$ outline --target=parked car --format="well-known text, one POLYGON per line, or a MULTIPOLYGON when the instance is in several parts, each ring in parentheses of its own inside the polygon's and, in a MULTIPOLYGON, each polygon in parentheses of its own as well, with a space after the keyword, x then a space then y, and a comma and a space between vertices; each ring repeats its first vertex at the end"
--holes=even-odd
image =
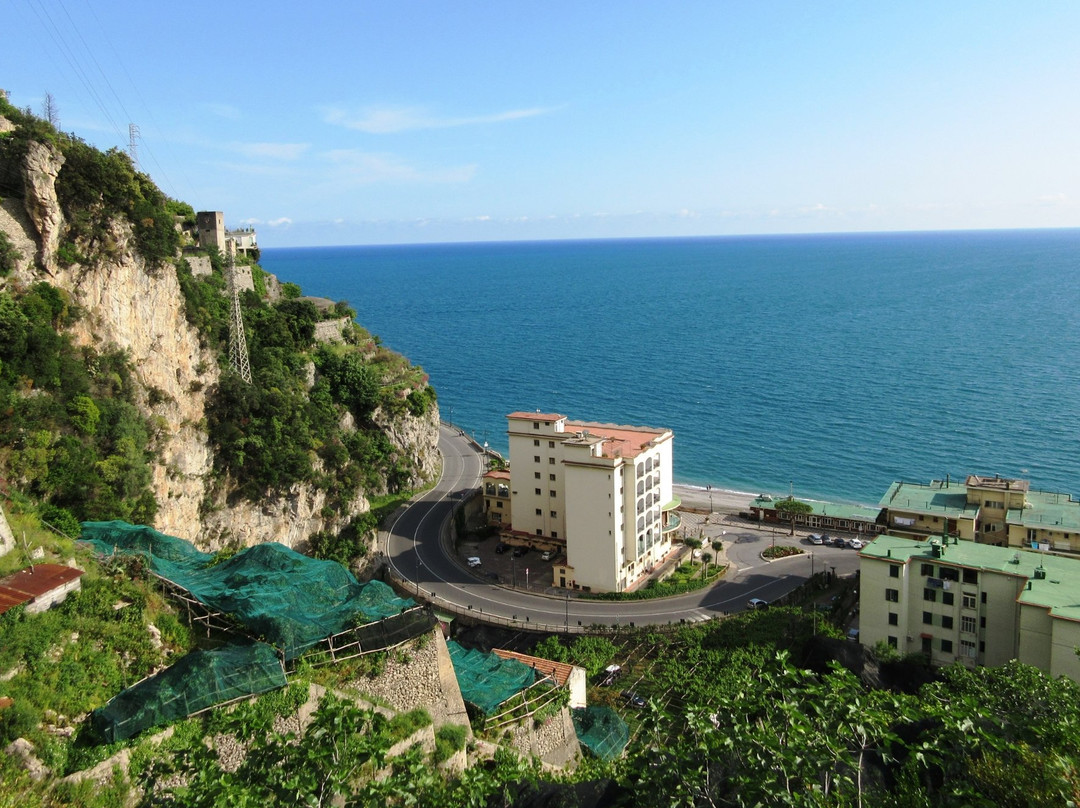
POLYGON ((557 551, 551 550, 545 550, 541 555, 541 559, 544 561, 549 561, 555 557, 557 551))
POLYGON ((824 546, 832 546, 833 542, 833 537, 826 533, 820 535, 824 546))
POLYGON ((858 642, 859 638, 860 632, 858 628, 852 628, 848 630, 846 637, 849 641, 858 642))
POLYGON ((863 541, 857 538, 851 540, 848 546, 853 549, 857 550, 861 550, 865 545, 863 541))
POLYGON ((844 548, 847 545, 846 540, 841 537, 834 537, 832 541, 833 546, 840 548, 844 548))
POLYGON ((467 558, 467 563, 470 568, 475 568, 481 566, 482 562, 480 558, 475 556, 467 558))
POLYGON ((623 690, 621 695, 628 705, 638 709, 642 709, 646 707, 646 700, 632 690, 623 690))
POLYGON ((516 546, 513 551, 512 556, 515 558, 519 558, 523 556, 528 552, 529 548, 526 546, 516 546))
POLYGON ((822 536, 818 534, 809 534, 808 539, 809 543, 813 545, 822 545, 824 542, 822 536))
POLYGON ((509 549, 509 545, 503 542, 499 542, 495 548, 495 554, 503 554, 509 549))
POLYGON ((747 604, 747 608, 753 610, 764 609, 769 606, 769 602, 759 598, 751 598, 747 604))

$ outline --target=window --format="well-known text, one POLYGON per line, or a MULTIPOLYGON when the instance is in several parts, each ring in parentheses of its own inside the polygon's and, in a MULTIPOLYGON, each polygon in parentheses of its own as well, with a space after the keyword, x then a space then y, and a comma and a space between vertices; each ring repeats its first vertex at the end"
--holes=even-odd
POLYGON ((554 465, 555 463, 555 458, 553 457, 549 457, 548 459, 549 461, 549 465, 554 465))
POLYGON ((553 538, 558 538, 558 532, 556 531, 552 531, 551 536, 553 538))
POLYGON ((540 456, 534 456, 534 461, 535 463, 539 463, 540 461, 540 456))
POLYGON ((549 474, 549 481, 550 481, 554 482, 556 478, 556 475, 552 473, 553 474, 549 474))
POLYGON ((952 629, 954 622, 953 617, 948 615, 942 615, 941 618, 941 626, 946 629, 952 629))
POLYGON ((968 569, 963 569, 963 583, 967 584, 978 585, 978 574, 976 570, 968 569))
POLYGON ((549 490, 549 495, 550 497, 554 497, 558 495, 557 494, 555 490, 549 490))
POLYGON ((954 593, 950 592, 942 592, 942 604, 950 606, 954 605, 954 593))
POLYGON ((535 531, 535 535, 540 536, 542 536, 542 529, 538 528, 535 531))
POLYGON ((886 601, 891 602, 898 602, 899 598, 899 591, 895 589, 885 589, 885 597, 886 601))
POLYGON ((552 510, 551 512, 550 510, 550 516, 553 518, 557 518, 557 511, 552 510))
POLYGON ((925 610, 922 614, 922 620, 923 624, 929 625, 933 625, 933 613, 925 610))
POLYGON ((541 495, 541 490, 540 488, 536 488, 535 490, 534 488, 535 494, 536 495, 541 495))
POLYGON ((976 629, 976 622, 974 616, 961 616, 961 631, 965 633, 975 633, 976 629))
POLYGON ((542 510, 541 508, 537 508, 535 509, 535 513, 537 516, 541 516, 542 514, 542 510))
POLYGON ((889 576, 893 578, 898 578, 900 569, 898 565, 892 564, 889 570, 889 576))
POLYGON ((534 439, 533 443, 534 447, 538 447, 540 446, 540 442, 539 439, 534 439))
POLYGON ((555 446, 555 442, 553 441, 549 441, 548 444, 548 448, 554 448, 555 446))
POLYGON ((936 590, 931 588, 924 588, 923 600, 930 602, 936 602, 936 590))
POLYGON ((979 644, 979 652, 981 653, 985 653, 985 641, 980 641, 979 644))
POLYGON ((924 576, 933 576, 934 569, 932 564, 922 563, 920 570, 920 574, 924 576))
POLYGON ((987 604, 987 594, 986 592, 982 592, 981 594, 980 592, 980 599, 982 604, 985 605, 987 604))
MULTIPOLYGON (((497 513, 493 513, 490 515, 493 522, 501 522, 502 515, 497 513)), ((501 508, 502 503, 499 503, 501 508)))
POLYGON ((890 612, 888 616, 888 624, 894 626, 898 625, 898 614, 890 612))
POLYGON ((952 653, 953 648, 953 644, 951 640, 943 639, 941 641, 941 651, 944 653, 952 653))
POLYGON ((979 623, 981 628, 985 629, 986 627, 986 617, 982 615, 979 619, 979 623))
POLYGON ((932 641, 932 637, 928 635, 921 636, 921 649, 924 654, 930 654, 932 649, 931 646, 932 641))
POLYGON ((540 426, 539 422, 533 422, 533 428, 537 430, 539 430, 540 426))
POLYGON ((976 656, 975 648, 976 646, 975 641, 963 639, 960 642, 961 655, 973 658, 976 656))
POLYGON ((940 570, 940 576, 943 580, 954 581, 959 581, 960 576, 959 573, 959 569, 943 567, 940 570))
POLYGON ((541 478, 541 473, 539 472, 534 472, 534 478, 538 480, 541 478))
POLYGON ((894 648, 894 649, 898 647, 898 637, 889 635, 887 640, 889 647, 894 648))
POLYGON ((964 592, 962 595, 962 607, 965 609, 976 609, 976 595, 972 592, 964 592))
POLYGON ((502 500, 498 500, 497 502, 496 500, 496 507, 501 510, 504 506, 504 502, 502 500))

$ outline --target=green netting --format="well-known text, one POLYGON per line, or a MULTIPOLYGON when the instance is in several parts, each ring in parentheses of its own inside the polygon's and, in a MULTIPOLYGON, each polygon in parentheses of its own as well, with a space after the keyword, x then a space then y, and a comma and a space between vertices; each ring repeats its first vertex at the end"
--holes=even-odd
POLYGON ((82 537, 105 555, 118 552, 145 556, 152 571, 178 585, 212 610, 228 614, 251 634, 279 648, 287 659, 293 659, 324 638, 360 624, 399 614, 415 605, 414 600, 398 598, 390 587, 376 580, 361 585, 350 572, 337 562, 309 558, 275 542, 255 545, 212 567, 213 556, 197 551, 189 542, 140 526, 116 522, 84 522, 82 537))
POLYGON ((576 708, 571 711, 576 734, 580 743, 597 757, 606 761, 612 760, 621 755, 629 740, 629 730, 627 725, 611 707, 595 706, 584 708, 576 708))
POLYGON ((110 742, 127 739, 150 727, 167 724, 217 704, 283 687, 287 684, 277 653, 271 646, 261 643, 233 645, 210 651, 192 651, 166 670, 122 692, 92 714, 93 726, 110 742))
POLYGON ((535 671, 520 661, 511 659, 503 659, 494 654, 463 648, 451 639, 447 645, 463 699, 479 708, 485 713, 491 713, 500 704, 533 684, 535 679, 535 671))

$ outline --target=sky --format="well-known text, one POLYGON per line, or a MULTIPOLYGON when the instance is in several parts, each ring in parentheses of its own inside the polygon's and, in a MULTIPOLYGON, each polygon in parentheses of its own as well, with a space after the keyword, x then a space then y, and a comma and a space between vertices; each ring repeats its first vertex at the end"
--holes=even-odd
POLYGON ((0 83, 15 104, 41 114, 46 92, 53 97, 61 128, 103 149, 128 147, 130 122, 138 125, 138 164, 168 194, 201 210, 224 210, 227 226, 254 225, 261 247, 507 240, 1080 226, 1080 2, 771 2, 594 0, 570 2, 355 0, 348 2, 148 2, 76 0, 0 0, 0 83))

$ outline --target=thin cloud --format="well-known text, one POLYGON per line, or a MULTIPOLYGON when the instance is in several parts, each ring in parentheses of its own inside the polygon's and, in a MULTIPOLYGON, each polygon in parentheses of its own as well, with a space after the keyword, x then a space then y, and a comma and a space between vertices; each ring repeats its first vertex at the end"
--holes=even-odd
POLYGON ((364 152, 356 150, 341 149, 327 152, 323 156, 335 165, 335 173, 339 178, 362 184, 384 183, 461 183, 470 181, 477 171, 474 164, 461 166, 426 170, 410 165, 389 154, 364 152))
POLYGON ((309 148, 311 144, 303 143, 281 143, 255 142, 249 143, 235 142, 228 145, 230 150, 250 158, 266 158, 280 160, 295 160, 301 157, 309 148))
POLYGON ((502 123, 547 114, 553 109, 539 107, 511 110, 484 115, 457 117, 440 117, 433 115, 418 107, 393 107, 389 108, 369 108, 353 111, 337 108, 324 109, 324 122, 371 134, 389 134, 407 131, 448 128, 502 123))
POLYGON ((267 221, 267 225, 273 228, 286 227, 293 225, 293 220, 288 217, 281 217, 267 221))

